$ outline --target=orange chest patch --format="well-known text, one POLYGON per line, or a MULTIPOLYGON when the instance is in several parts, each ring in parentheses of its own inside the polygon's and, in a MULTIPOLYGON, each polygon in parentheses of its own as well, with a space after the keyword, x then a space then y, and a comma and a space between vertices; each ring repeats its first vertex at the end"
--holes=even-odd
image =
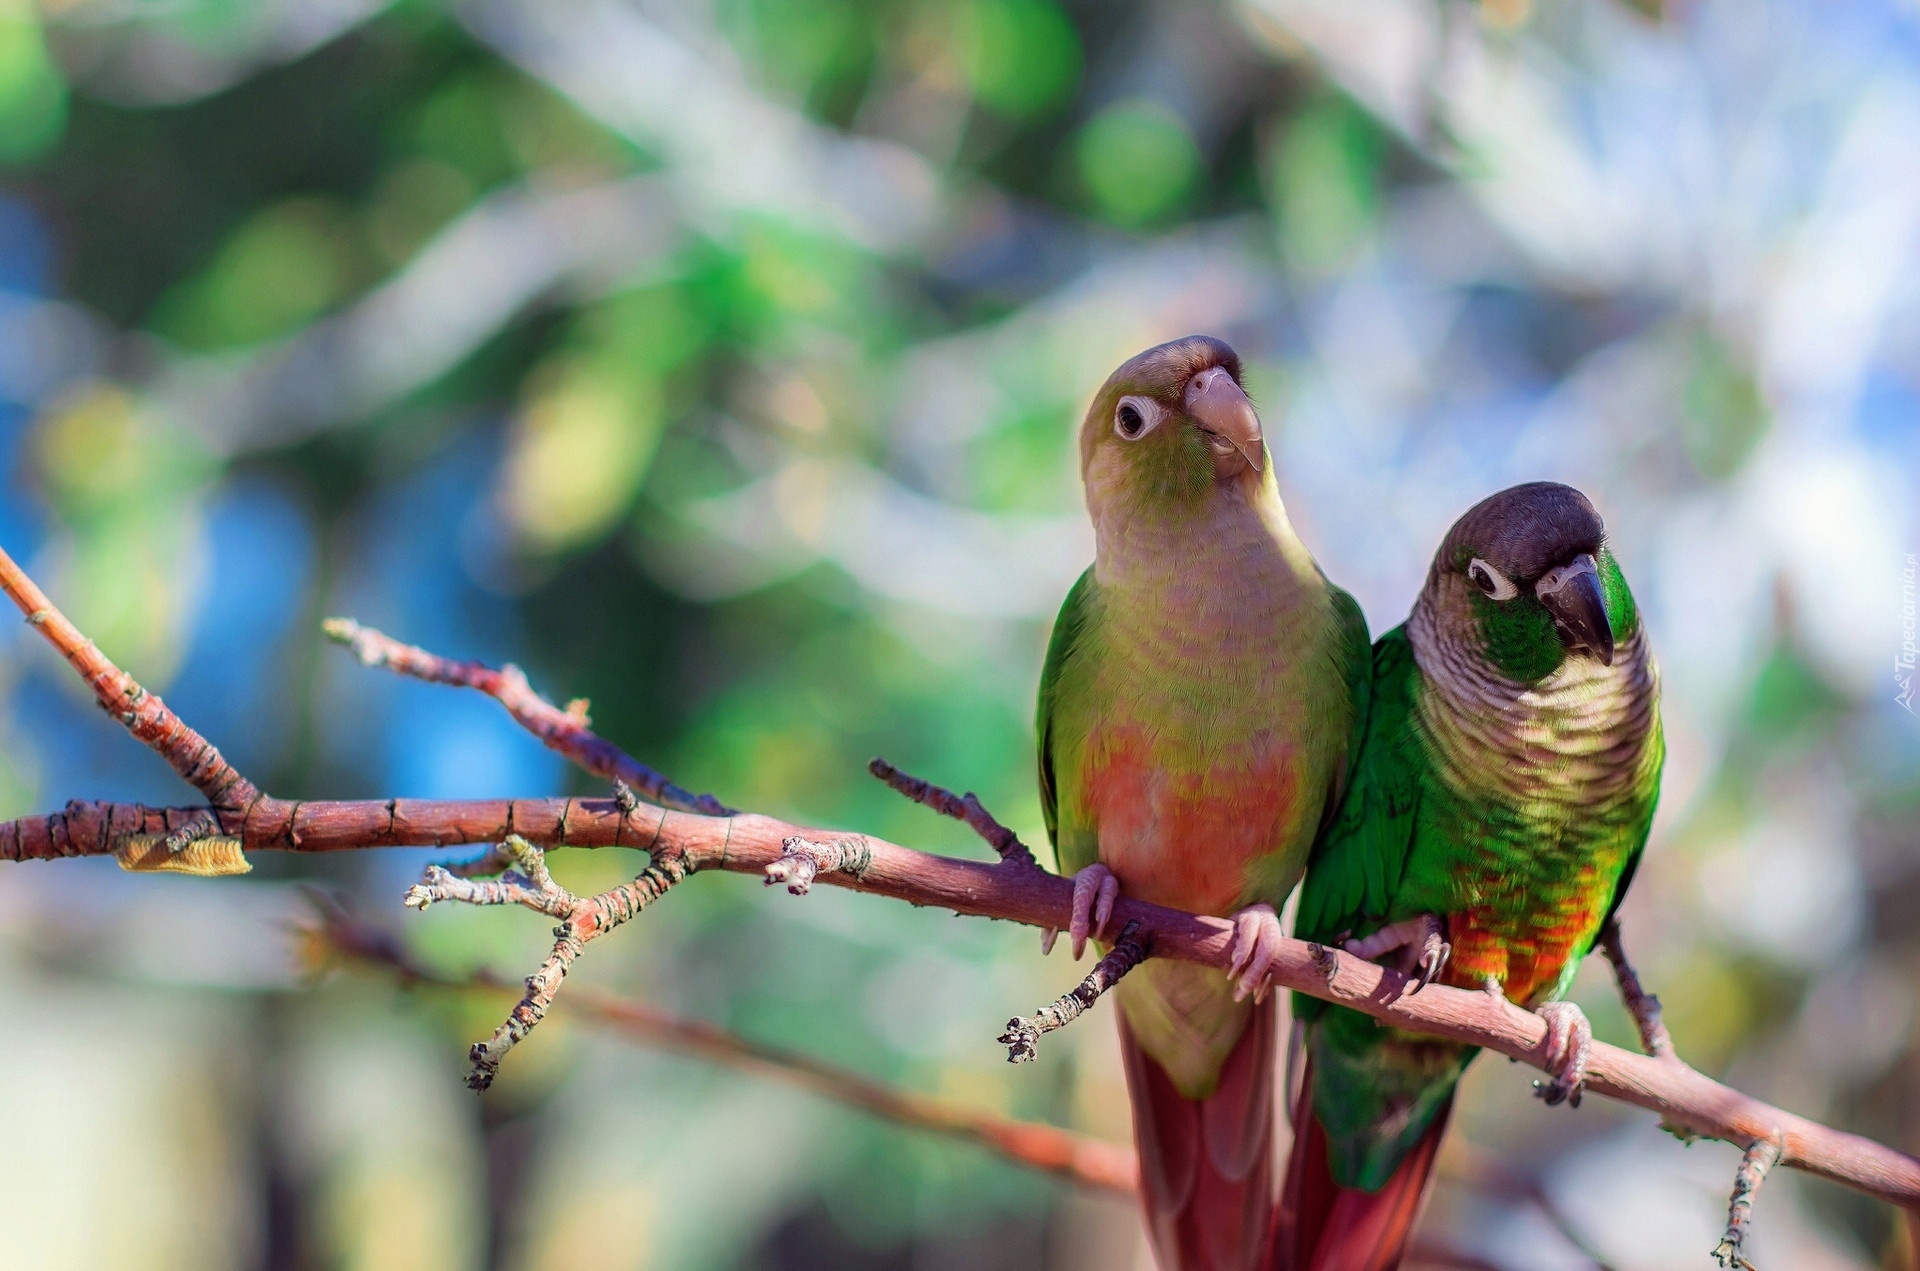
POLYGON ((1565 896, 1556 903, 1526 907, 1497 903, 1471 906, 1448 916, 1448 930, 1453 952, 1444 980, 1460 988, 1479 988, 1490 975, 1500 980, 1507 997, 1523 1005, 1537 1005, 1558 984, 1562 973, 1597 929, 1610 888, 1589 887, 1565 896))
POLYGON ((1083 788, 1090 819, 1097 828, 1100 859, 1119 879, 1126 895, 1190 911, 1224 916, 1250 902, 1251 869, 1256 863, 1297 846, 1305 811, 1301 806, 1298 747, 1263 736, 1216 754, 1198 768, 1181 768, 1158 759, 1144 730, 1128 727, 1106 731, 1088 748, 1083 788))

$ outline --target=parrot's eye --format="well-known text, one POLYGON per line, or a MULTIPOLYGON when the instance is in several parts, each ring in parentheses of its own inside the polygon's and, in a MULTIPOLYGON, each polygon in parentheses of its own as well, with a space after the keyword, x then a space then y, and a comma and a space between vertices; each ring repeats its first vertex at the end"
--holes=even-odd
POLYGON ((1518 588, 1495 568, 1477 557, 1470 562, 1467 572, 1470 579, 1489 597, 1497 601, 1509 600, 1518 594, 1518 588))
POLYGON ((1158 425, 1164 413, 1158 403, 1149 398, 1137 396, 1129 396, 1121 399, 1116 409, 1114 426, 1117 434, 1125 440, 1137 440, 1158 425))

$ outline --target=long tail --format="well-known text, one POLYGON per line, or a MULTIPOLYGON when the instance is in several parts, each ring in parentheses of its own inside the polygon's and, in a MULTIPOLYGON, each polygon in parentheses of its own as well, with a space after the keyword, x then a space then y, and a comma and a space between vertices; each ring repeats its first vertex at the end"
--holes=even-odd
POLYGON ((1295 1135, 1281 1201, 1275 1216, 1271 1249, 1263 1271, 1395 1271, 1399 1266, 1428 1192, 1433 1168, 1451 1111, 1451 1094, 1432 1123, 1377 1193, 1337 1186, 1330 1172, 1328 1139, 1311 1108, 1312 1075, 1310 1068, 1295 1103, 1295 1135))
POLYGON ((1271 1000, 1254 1008, 1249 1023, 1226 1060, 1215 1093, 1200 1101, 1186 1099, 1177 1091, 1164 1069, 1135 1042, 1120 1012, 1120 1039, 1132 1109, 1147 1230, 1161 1271, 1254 1271, 1259 1267, 1273 1206, 1273 1150, 1276 1002, 1271 1000))

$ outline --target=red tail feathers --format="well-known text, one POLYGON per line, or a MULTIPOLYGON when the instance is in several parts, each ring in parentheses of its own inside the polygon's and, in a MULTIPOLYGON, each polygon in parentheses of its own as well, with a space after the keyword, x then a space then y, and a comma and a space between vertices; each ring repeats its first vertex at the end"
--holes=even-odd
POLYGON ((1309 1070, 1294 1111, 1295 1136, 1265 1271, 1397 1271, 1426 1198, 1436 1156, 1450 1115, 1451 1099, 1378 1193, 1338 1186, 1330 1174, 1327 1137, 1311 1110, 1312 1076, 1309 1070))
POLYGON ((1161 1271, 1254 1271, 1260 1264, 1273 1205, 1273 1131, 1276 1016, 1274 1000, 1255 1007, 1250 1022, 1226 1060, 1215 1093, 1199 1102, 1181 1097, 1163 1068, 1136 1044, 1121 1015, 1120 1038, 1132 1108, 1147 1229, 1161 1271))

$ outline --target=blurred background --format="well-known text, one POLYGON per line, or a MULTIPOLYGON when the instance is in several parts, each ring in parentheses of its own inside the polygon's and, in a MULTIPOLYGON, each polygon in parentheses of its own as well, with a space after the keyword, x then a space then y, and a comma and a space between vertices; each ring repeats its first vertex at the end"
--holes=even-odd
MULTIPOLYGON (((985 800, 1037 842, 1030 707, 1051 615, 1090 553, 1071 440, 1084 401, 1117 361, 1160 339, 1207 330, 1239 347, 1302 536, 1382 631, 1401 620, 1444 527, 1481 494, 1526 478, 1575 482, 1601 506, 1664 663, 1670 759, 1657 833, 1626 915, 1627 938, 1690 1061, 1793 1110, 1920 1150, 1920 721, 1896 700, 1920 520, 1920 9, 1909 0, 1710 0, 1640 8, 1602 0, 471 0, 7 0, 0 4, 0 537, 91 636, 274 793, 292 797, 539 795, 593 789, 483 698, 364 670, 319 639, 320 618, 345 613, 448 655, 520 662, 548 696, 591 698, 597 729, 681 782, 740 806, 968 855, 982 846, 864 776, 872 754, 985 800)), ((104 860, 0 868, 0 1263, 10 1268, 746 1269, 1145 1268, 1132 1208, 762 1081, 636 1048, 555 1012, 481 1098, 463 1088, 464 1050, 503 1010, 301 959, 302 883, 330 888, 444 969, 531 970, 550 924, 523 911, 404 913, 397 900, 431 853, 261 859, 245 880, 128 876, 104 860)), ((582 980, 924 1091, 1125 1141, 1125 1103, 1106 1009, 1012 1069, 993 1035, 1076 978, 1027 931, 822 889, 801 903, 732 876, 701 879, 583 958, 582 980)), ((1537 1189, 1608 1266, 1701 1269, 1723 1221, 1735 1150, 1677 1143, 1630 1109, 1538 1107, 1523 1070, 1485 1061, 1471 1073, 1426 1232, 1431 1264, 1538 1271, 1594 1265, 1526 1193, 1537 1189)), ((44 644, 0 622, 0 817, 92 797, 187 802, 187 789, 100 713, 44 644)), ((1910 1266, 1885 1207, 1782 1171, 1763 1193, 1751 1255, 1767 1271, 1910 1266)), ((561 881, 597 890, 637 868, 633 853, 559 853, 561 881)), ((1576 990, 1606 1039, 1632 1038, 1597 959, 1576 990)))

